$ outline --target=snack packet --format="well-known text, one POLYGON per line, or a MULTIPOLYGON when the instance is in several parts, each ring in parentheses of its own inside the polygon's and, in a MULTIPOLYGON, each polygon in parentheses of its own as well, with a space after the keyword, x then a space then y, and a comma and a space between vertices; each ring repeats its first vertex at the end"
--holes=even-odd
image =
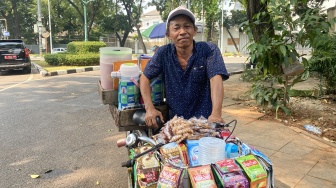
POLYGON ((175 164, 173 165, 184 167, 182 166, 186 166, 185 165, 183 161, 183 156, 181 156, 181 154, 179 146, 176 142, 172 142, 165 145, 160 148, 160 152, 162 155, 165 161, 169 161, 173 163, 175 164))
POLYGON ((242 172, 242 169, 237 165, 233 159, 227 159, 225 160, 219 161, 212 165, 213 169, 212 167, 213 172, 216 182, 219 187, 228 188, 245 188, 249 187, 249 183, 247 179, 242 172))
POLYGON ((258 161, 254 155, 248 155, 240 157, 239 157, 235 159, 239 165, 243 168, 245 173, 249 180, 250 184, 250 188, 266 188, 267 186, 267 173, 258 161))
POLYGON ((184 166, 189 166, 188 154, 187 147, 185 144, 181 143, 178 144, 179 147, 180 155, 182 159, 182 161, 184 164, 184 166))
POLYGON ((242 170, 236 163, 233 159, 227 159, 219 161, 218 161, 213 165, 215 166, 223 173, 239 171, 243 171, 242 170))
MULTIPOLYGON (((148 153, 143 156, 138 158, 136 161, 137 185, 141 188, 152 188, 156 187, 160 172, 160 163, 158 159, 156 158, 154 154, 148 153)), ((142 146, 134 149, 134 151, 136 155, 145 151, 151 148, 152 147, 148 145, 146 146, 142 146)))
POLYGON ((191 167, 198 166, 200 165, 198 158, 199 158, 199 140, 188 140, 186 141, 188 153, 189 163, 191 167))
POLYGON ((209 165, 203 165, 205 166, 201 166, 190 168, 188 168, 188 173, 191 181, 192 187, 197 188, 217 188, 217 187, 213 174, 211 170, 211 166, 209 165))
POLYGON ((157 188, 177 188, 181 186, 182 177, 184 176, 184 169, 178 168, 180 169, 176 168, 166 165, 164 165, 159 177, 158 183, 157 184, 157 188))

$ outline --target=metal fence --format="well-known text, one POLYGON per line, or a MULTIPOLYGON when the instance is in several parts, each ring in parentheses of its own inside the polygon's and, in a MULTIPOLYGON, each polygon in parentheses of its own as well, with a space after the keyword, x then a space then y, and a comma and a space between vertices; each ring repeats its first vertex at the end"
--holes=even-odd
MULTIPOLYGON (((32 50, 32 54, 37 54, 41 53, 39 51, 39 45, 27 45, 26 43, 26 47, 31 50, 32 50)), ((58 45, 53 45, 53 48, 67 48, 67 44, 56 44, 58 45)), ((46 49, 42 49, 42 52, 45 53, 46 51, 46 49)))

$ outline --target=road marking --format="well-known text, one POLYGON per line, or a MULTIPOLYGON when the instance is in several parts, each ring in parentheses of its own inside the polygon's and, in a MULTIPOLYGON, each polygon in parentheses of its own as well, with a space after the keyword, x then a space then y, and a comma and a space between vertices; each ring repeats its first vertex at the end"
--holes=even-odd
POLYGON ((18 83, 16 84, 3 89, 0 89, 0 92, 6 90, 17 86, 25 83, 29 81, 33 78, 33 74, 31 73, 28 79, 20 83, 18 83))

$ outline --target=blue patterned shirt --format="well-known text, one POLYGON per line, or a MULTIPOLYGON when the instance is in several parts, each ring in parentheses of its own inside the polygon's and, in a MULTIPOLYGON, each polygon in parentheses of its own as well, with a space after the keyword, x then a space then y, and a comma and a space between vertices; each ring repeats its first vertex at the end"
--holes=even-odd
POLYGON ((212 106, 210 84, 210 79, 216 75, 221 75, 224 80, 228 79, 229 75, 227 71, 222 57, 219 48, 211 42, 194 42, 194 47, 192 56, 189 58, 186 69, 183 70, 178 60, 174 44, 170 43, 159 48, 147 65, 144 70, 144 75, 149 79, 153 79, 162 73, 164 82, 166 101, 170 111, 170 118, 176 115, 181 116, 187 119, 194 117, 198 118, 202 116, 208 118, 211 114, 212 110, 212 106))

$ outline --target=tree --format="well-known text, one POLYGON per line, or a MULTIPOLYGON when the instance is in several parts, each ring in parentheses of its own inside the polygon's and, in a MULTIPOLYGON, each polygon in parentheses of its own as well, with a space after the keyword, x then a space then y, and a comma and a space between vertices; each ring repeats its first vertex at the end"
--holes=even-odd
MULTIPOLYGON (((98 1, 96 0, 96 1, 86 4, 88 11, 87 10, 88 32, 89 34, 91 30, 95 19, 95 18, 99 12, 103 10, 103 5, 102 7, 103 1, 99 0, 98 1)), ((81 0, 67 0, 70 5, 74 8, 77 13, 82 22, 83 27, 85 25, 84 14, 83 6, 84 6, 81 0)), ((84 33, 84 28, 83 31, 84 33)))
POLYGON ((143 4, 142 0, 132 1, 134 0, 123 0, 121 1, 125 9, 128 19, 129 22, 131 26, 136 28, 138 34, 138 38, 140 43, 141 44, 143 49, 143 53, 147 54, 147 50, 142 37, 140 30, 140 25, 141 27, 140 21, 140 17, 142 13, 143 4))
POLYGON ((30 23, 36 23, 36 18, 34 17, 35 13, 35 5, 36 7, 35 1, 31 0, 22 0, 18 1, 8 0, 2 0, 0 3, 0 14, 3 18, 7 20, 8 30, 11 34, 10 38, 12 38, 21 39, 22 37, 27 41, 34 41, 33 26, 34 25, 30 23))
POLYGON ((154 6, 155 6, 157 11, 158 11, 161 16, 162 20, 166 21, 168 17, 170 11, 179 6, 181 1, 167 0, 153 0, 147 5, 154 6))
MULTIPOLYGON (((309 46, 314 39, 318 38, 322 33, 329 30, 330 23, 326 22, 324 16, 320 14, 319 8, 313 7, 305 7, 306 10, 297 17, 292 17, 295 10, 293 7, 298 7, 302 1, 294 0, 245 0, 244 4, 247 5, 247 14, 248 20, 243 27, 250 39, 251 43, 248 47, 251 53, 251 61, 257 60, 257 65, 263 72, 264 76, 259 78, 252 88, 251 93, 256 99, 259 104, 267 104, 273 107, 277 110, 280 108, 287 112, 286 107, 289 97, 288 93, 291 87, 297 83, 306 79, 309 74, 306 68, 304 74, 294 74, 289 76, 285 74, 284 70, 289 67, 296 64, 308 67, 308 62, 306 58, 301 56, 296 50, 296 45, 309 46), (277 88, 273 86, 277 84, 282 84, 283 88, 277 88), (301 64, 297 63, 298 59, 302 60, 301 64), (292 78, 292 82, 288 83, 290 78, 292 78), (270 86, 266 83, 272 83, 270 86)), ((308 4, 313 1, 305 0, 304 2, 308 4)))
MULTIPOLYGON (((232 40, 237 51, 239 52, 239 50, 231 33, 229 29, 232 27, 238 26, 242 24, 243 22, 247 21, 247 18, 246 11, 240 10, 232 10, 231 13, 232 14, 231 17, 227 17, 226 15, 226 18, 223 23, 226 29, 230 36, 231 40, 232 40)), ((239 31, 241 30, 239 27, 239 31)))
POLYGON ((123 13, 119 13, 115 15, 110 15, 98 20, 97 24, 98 24, 102 32, 114 33, 116 36, 121 46, 124 46, 127 38, 129 34, 132 30, 132 26, 129 22, 129 20, 127 16, 122 14, 123 13), (123 32, 122 37, 123 35, 122 39, 119 33, 122 32, 123 32))

